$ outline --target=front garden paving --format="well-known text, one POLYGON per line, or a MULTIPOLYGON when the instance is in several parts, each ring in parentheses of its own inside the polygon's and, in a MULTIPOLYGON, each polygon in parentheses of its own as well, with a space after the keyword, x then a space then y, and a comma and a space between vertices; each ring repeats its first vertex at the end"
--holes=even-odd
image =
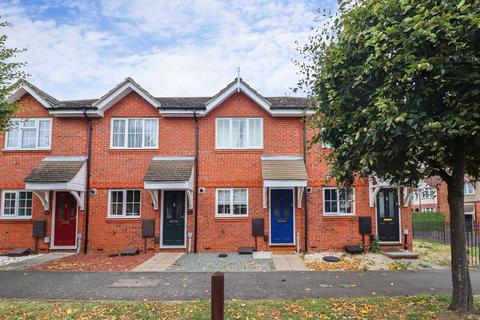
POLYGON ((142 254, 142 253, 132 256, 120 256, 110 257, 109 254, 103 253, 92 253, 88 254, 79 254, 73 255, 27 269, 30 271, 52 271, 71 272, 75 271, 84 272, 94 271, 99 272, 109 272, 130 271, 153 256, 153 253, 142 254))
POLYGON ((241 255, 237 253, 228 253, 226 257, 219 257, 219 253, 200 253, 198 254, 191 254, 183 256, 167 269, 167 271, 184 272, 214 272, 218 271, 227 272, 267 271, 274 271, 275 269, 272 258, 264 259, 254 259, 252 255, 241 255))

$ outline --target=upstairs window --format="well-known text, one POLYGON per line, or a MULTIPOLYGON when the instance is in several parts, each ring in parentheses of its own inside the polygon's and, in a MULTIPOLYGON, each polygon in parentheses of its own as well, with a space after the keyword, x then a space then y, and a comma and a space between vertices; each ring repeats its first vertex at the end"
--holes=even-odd
POLYGON ((155 149, 158 145, 158 119, 152 118, 135 118, 127 119, 123 118, 121 119, 112 119, 111 138, 111 148, 116 149, 155 149))
POLYGON ((464 188, 464 195, 474 195, 475 193, 474 187, 472 183, 466 182, 465 181, 464 188))
POLYGON ((348 188, 323 188, 323 203, 324 215, 354 215, 354 189, 348 188))
POLYGON ((427 199, 431 198, 432 199, 436 197, 436 190, 431 187, 423 187, 421 193, 422 191, 422 198, 427 199))
POLYGON ((263 148, 263 119, 259 118, 218 118, 216 122, 216 149, 259 149, 263 148))
POLYGON ((4 191, 2 199, 2 212, 1 217, 7 219, 30 219, 32 215, 32 203, 33 201, 32 196, 32 192, 26 191, 4 191))
POLYGON ((6 138, 5 149, 10 150, 46 150, 51 148, 51 127, 52 119, 33 118, 28 119, 10 119, 9 129, 6 133, 5 140, 6 138))

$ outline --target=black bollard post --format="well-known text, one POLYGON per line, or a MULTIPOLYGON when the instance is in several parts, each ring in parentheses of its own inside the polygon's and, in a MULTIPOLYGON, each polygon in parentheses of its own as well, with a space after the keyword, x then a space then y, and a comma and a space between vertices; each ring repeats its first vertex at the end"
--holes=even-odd
POLYGON ((224 320, 224 274, 221 272, 215 272, 211 278, 211 320, 224 320))

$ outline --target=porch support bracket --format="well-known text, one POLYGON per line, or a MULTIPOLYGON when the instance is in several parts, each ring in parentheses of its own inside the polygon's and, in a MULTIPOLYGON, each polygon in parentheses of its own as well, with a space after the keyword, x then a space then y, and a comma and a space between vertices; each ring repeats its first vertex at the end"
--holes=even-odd
POLYGON ((150 194, 152 201, 152 205, 154 210, 158 210, 158 195, 159 191, 157 190, 148 190, 148 191, 150 194))
POLYGON ((403 201, 403 205, 404 207, 408 207, 410 204, 413 194, 413 189, 408 188, 404 188, 403 191, 404 196, 403 201))
POLYGON ((263 207, 264 209, 268 208, 267 199, 268 188, 267 187, 263 187, 263 207))
POLYGON ((37 196, 41 203, 44 208, 45 211, 48 212, 50 208, 49 198, 50 192, 48 191, 44 191, 42 195, 40 191, 32 191, 35 196, 37 196))
POLYGON ((70 190, 70 194, 76 199, 77 203, 78 206, 80 210, 84 210, 84 206, 85 192, 71 191, 70 190))
POLYGON ((193 190, 186 190, 187 199, 188 205, 188 209, 193 209, 194 202, 193 199, 193 190))
POLYGON ((297 208, 302 208, 302 199, 304 191, 305 188, 303 187, 297 187, 297 208))
POLYGON ((377 195, 380 190, 380 186, 377 185, 371 188, 370 187, 369 193, 370 197, 369 202, 370 207, 372 207, 373 208, 375 203, 375 199, 377 195))

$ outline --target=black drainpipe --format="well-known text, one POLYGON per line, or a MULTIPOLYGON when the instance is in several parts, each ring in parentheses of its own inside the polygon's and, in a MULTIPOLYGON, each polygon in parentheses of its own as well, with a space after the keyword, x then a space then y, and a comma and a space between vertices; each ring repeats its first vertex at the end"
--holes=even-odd
POLYGON ((90 117, 89 118, 86 112, 86 109, 84 109, 83 112, 84 117, 88 120, 87 139, 87 173, 86 182, 85 207, 85 224, 84 247, 84 254, 87 254, 88 250, 88 241, 89 219, 89 202, 90 188, 91 156, 92 134, 92 121, 90 117))
MULTIPOLYGON (((304 237, 305 249, 305 253, 307 253, 308 249, 308 195, 307 188, 305 188, 304 193, 304 230, 304 237)), ((307 123, 306 114, 304 114, 303 121, 303 132, 304 156, 304 161, 306 168, 307 166, 307 123)))
POLYGON ((195 131, 195 181, 194 186, 195 186, 194 221, 194 253, 197 253, 197 249, 198 227, 198 188, 199 166, 199 131, 199 127, 196 109, 194 109, 195 131))

